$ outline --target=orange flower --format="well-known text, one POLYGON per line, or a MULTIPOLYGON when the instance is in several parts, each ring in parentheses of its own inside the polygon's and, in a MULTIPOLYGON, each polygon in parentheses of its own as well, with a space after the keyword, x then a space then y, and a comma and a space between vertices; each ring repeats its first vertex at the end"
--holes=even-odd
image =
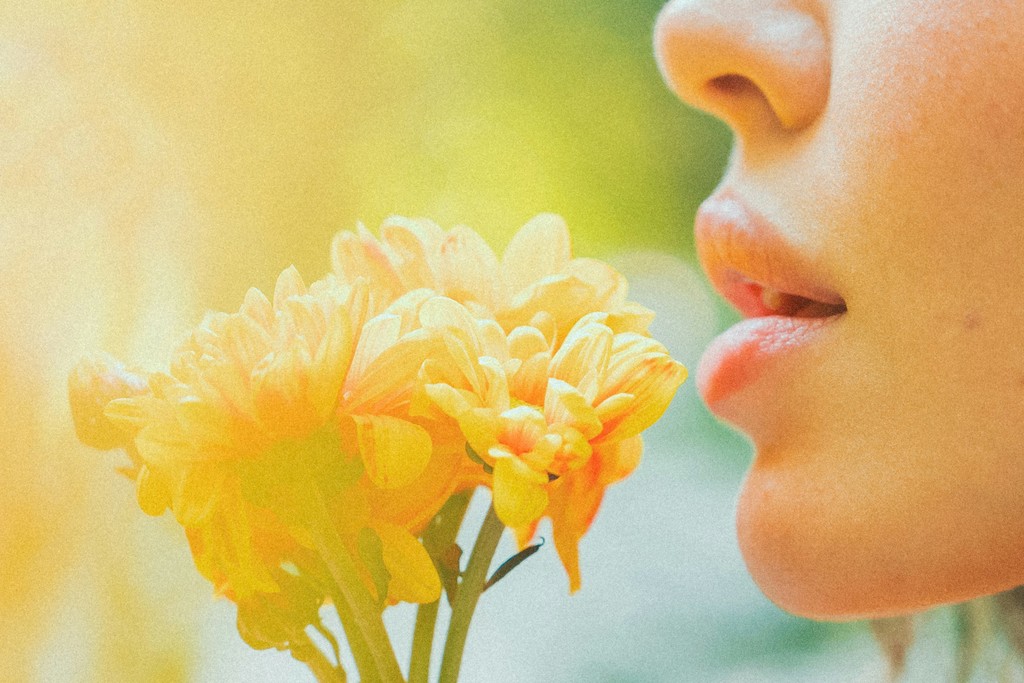
MULTIPOLYGON (((457 422, 470 447, 493 472, 492 486, 495 510, 504 523, 516 529, 522 546, 531 539, 541 516, 551 516, 556 544, 574 591, 580 586, 577 545, 591 523, 607 486, 629 474, 638 463, 642 447, 639 434, 661 416, 687 372, 684 367, 672 359, 661 344, 632 330, 616 331, 636 319, 595 312, 580 318, 558 346, 554 336, 532 326, 519 326, 506 336, 490 321, 474 319, 469 310, 455 301, 437 299, 424 306, 421 315, 425 328, 436 329, 447 345, 447 360, 436 359, 423 365, 425 400, 457 422)), ((428 413, 421 400, 417 409, 428 413)))

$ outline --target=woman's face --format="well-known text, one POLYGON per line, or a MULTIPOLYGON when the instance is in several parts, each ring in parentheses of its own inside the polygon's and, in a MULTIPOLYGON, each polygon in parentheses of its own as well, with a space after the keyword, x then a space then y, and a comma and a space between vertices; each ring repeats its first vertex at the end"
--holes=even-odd
POLYGON ((698 386, 711 410, 749 435, 757 452, 739 501, 738 534, 748 567, 767 595, 787 610, 820 619, 892 615, 991 593, 1024 583, 1024 77, 1024 4, 1018 0, 674 0, 663 9, 655 30, 657 58, 668 82, 687 102, 722 117, 735 130, 736 146, 726 177, 697 217, 698 252, 712 282, 750 318, 717 339, 698 370, 698 386))

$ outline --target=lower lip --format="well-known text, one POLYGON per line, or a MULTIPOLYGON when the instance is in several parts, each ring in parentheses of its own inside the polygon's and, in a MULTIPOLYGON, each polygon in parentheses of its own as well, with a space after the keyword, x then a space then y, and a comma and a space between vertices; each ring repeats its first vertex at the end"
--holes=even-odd
POLYGON ((736 324, 715 339, 702 357, 697 372, 697 387, 704 401, 713 412, 725 401, 756 381, 767 369, 811 345, 820 337, 821 330, 841 315, 820 318, 807 318, 772 316, 748 318, 736 324))

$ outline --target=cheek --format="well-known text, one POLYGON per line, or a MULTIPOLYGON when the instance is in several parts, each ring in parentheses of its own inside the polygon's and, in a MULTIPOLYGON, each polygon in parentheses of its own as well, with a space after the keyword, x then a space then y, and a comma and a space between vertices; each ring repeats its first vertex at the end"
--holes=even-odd
MULTIPOLYGON (((1024 37, 1024 3, 975 0, 925 3, 897 0, 872 7, 875 2, 855 3, 854 15, 838 18, 833 99, 838 131, 836 142, 845 154, 849 178, 862 178, 863 189, 854 194, 877 197, 882 211, 896 221, 908 207, 931 206, 939 225, 943 225, 941 210, 956 205, 979 205, 986 198, 1005 190, 1004 181, 1019 181, 1024 164, 1024 116, 1020 115, 1024 94, 1024 52, 1019 47, 1024 37), (872 26, 872 31, 853 30, 858 26, 872 26)), ((945 222, 959 217, 955 212, 945 222)))

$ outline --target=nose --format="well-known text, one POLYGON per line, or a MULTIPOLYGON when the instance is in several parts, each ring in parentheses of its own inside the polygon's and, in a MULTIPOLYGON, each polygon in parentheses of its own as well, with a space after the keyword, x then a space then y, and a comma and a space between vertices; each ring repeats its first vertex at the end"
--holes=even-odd
POLYGON ((811 125, 825 108, 828 98, 831 67, 828 34, 817 0, 672 0, 661 11, 655 29, 655 48, 659 66, 667 82, 684 101, 719 117, 732 127, 740 137, 749 137, 765 130, 797 131, 811 125))

